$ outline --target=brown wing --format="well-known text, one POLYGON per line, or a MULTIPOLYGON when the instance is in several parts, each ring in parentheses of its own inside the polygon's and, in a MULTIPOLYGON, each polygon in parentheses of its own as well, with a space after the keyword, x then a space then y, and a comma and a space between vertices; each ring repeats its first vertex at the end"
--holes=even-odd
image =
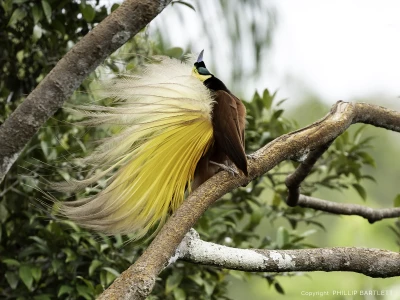
POLYGON ((246 108, 243 104, 238 98, 234 96, 237 106, 238 115, 239 127, 241 131, 241 139, 244 150, 245 148, 245 131, 246 113, 246 108))
POLYGON ((247 160, 244 148, 244 135, 245 115, 246 111, 244 106, 238 98, 224 91, 220 90, 215 92, 215 102, 213 110, 213 126, 215 143, 219 151, 224 152, 235 165, 247 176, 247 160))

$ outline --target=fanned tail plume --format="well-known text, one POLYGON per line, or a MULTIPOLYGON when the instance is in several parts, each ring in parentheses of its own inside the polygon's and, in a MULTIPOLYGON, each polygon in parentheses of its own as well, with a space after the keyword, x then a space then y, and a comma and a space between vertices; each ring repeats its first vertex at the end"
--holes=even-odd
POLYGON ((80 190, 104 177, 110 177, 106 188, 94 196, 79 200, 60 203, 59 213, 85 227, 108 234, 122 234, 135 233, 138 238, 143 236, 154 226, 164 222, 169 212, 174 210, 182 203, 186 189, 190 189, 197 163, 213 143, 213 131, 211 119, 213 100, 209 90, 197 79, 191 76, 191 64, 163 57, 159 63, 146 66, 140 75, 126 75, 110 81, 104 86, 103 95, 114 100, 114 105, 110 107, 91 105, 76 108, 76 112, 86 117, 82 124, 90 126, 102 125, 117 126, 121 128, 118 134, 104 140, 91 155, 81 160, 95 171, 88 174, 95 174, 81 181, 73 181, 55 185, 56 190, 75 191, 80 190))

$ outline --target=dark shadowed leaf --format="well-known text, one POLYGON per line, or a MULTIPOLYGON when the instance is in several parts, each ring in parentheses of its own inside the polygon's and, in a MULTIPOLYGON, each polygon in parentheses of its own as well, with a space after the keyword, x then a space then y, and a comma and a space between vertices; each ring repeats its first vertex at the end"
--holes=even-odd
POLYGON ((19 276, 20 278, 28 289, 28 290, 32 290, 33 278, 31 271, 31 267, 30 267, 26 265, 22 265, 19 269, 19 276))
POLYGON ((45 14, 47 22, 50 24, 52 20, 51 18, 52 14, 52 10, 50 5, 46 0, 42 0, 41 2, 44 14, 45 14))
POLYGON ((367 196, 365 189, 360 184, 354 183, 356 184, 352 184, 352 185, 358 193, 363 200, 365 201, 367 196))
POLYGON ((19 279, 16 273, 14 272, 8 271, 5 273, 5 277, 7 281, 11 288, 11 289, 15 289, 17 287, 19 280, 19 279))
POLYGON ((182 273, 178 272, 176 272, 168 276, 168 277, 166 281, 165 292, 167 294, 171 293, 173 290, 179 286, 183 278, 183 277, 182 273))
POLYGON ((73 287, 66 285, 62 285, 59 290, 57 296, 58 297, 60 297, 65 294, 69 295, 74 290, 73 287))
POLYGON ((11 16, 10 20, 9 18, 8 26, 12 27, 19 21, 20 21, 25 18, 27 14, 25 10, 21 8, 17 8, 13 13, 11 16))
POLYGON ((277 282, 275 282, 274 287, 277 292, 283 295, 285 294, 284 290, 281 285, 277 282))
POLYGON ((87 22, 92 22, 96 14, 96 12, 94 8, 89 4, 85 4, 81 3, 80 5, 80 9, 83 17, 87 22))

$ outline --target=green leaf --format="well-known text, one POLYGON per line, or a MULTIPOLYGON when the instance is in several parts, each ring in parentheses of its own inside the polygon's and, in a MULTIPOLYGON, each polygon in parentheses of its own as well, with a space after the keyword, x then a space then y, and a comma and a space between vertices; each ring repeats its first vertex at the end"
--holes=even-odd
POLYGON ((108 267, 103 267, 102 269, 116 276, 117 277, 121 274, 116 270, 112 268, 108 267))
POLYGON ((38 282, 41 278, 42 274, 42 270, 38 267, 32 267, 31 269, 31 273, 35 281, 38 282))
POLYGON ((2 259, 1 261, 8 266, 15 266, 19 267, 20 265, 20 264, 17 260, 13 259, 2 259))
POLYGON ((43 32, 42 28, 38 25, 35 25, 33 29, 32 41, 33 40, 35 42, 39 40, 42 36, 43 32))
POLYGON ((176 288, 178 287, 181 282, 183 278, 183 277, 182 273, 178 272, 174 272, 169 276, 168 277, 166 281, 165 292, 167 294, 168 294, 176 288))
POLYGON ((11 16, 7 26, 14 27, 15 24, 19 21, 25 18, 27 14, 27 13, 24 9, 20 8, 17 8, 13 13, 11 16))
POLYGON ((362 136, 362 134, 364 130, 367 126, 366 124, 362 124, 354 133, 353 135, 354 137, 354 142, 357 144, 361 138, 362 136))
POLYGON ((64 285, 62 285, 59 290, 57 296, 58 298, 64 294, 68 294, 69 295, 73 290, 74 289, 70 286, 64 285))
POLYGON ((364 187, 363 187, 359 184, 352 184, 352 185, 364 201, 365 201, 367 196, 364 187))
POLYGON ((5 0, 0 2, 5 12, 5 15, 9 15, 11 13, 13 5, 13 0, 5 0))
POLYGON ((186 294, 184 290, 180 288, 175 288, 173 291, 174 298, 177 300, 185 300, 186 298, 186 294))
POLYGON ((37 5, 34 5, 32 8, 32 14, 34 22, 34 25, 37 25, 39 21, 43 18, 43 12, 41 8, 37 5))
POLYGON ((276 239, 277 245, 279 248, 283 248, 287 243, 288 245, 289 239, 289 233, 286 228, 285 228, 281 226, 281 227, 278 228, 277 233, 277 237, 276 239))
POLYGON ((361 178, 363 179, 367 179, 372 181, 376 183, 375 177, 374 179, 372 176, 368 175, 362 175, 361 178))
POLYGON ((263 93, 263 100, 265 108, 268 110, 270 109, 275 95, 275 93, 271 96, 268 89, 265 89, 263 93))
MULTIPOLYGON (((64 24, 58 20, 53 20, 52 24, 53 28, 62 34, 63 37, 66 33, 66 30, 64 24)), ((65 134, 61 140, 60 139, 60 144, 64 149, 68 149, 69 148, 68 141, 68 136, 66 135, 65 134)))
POLYGON ((285 110, 280 109, 282 110, 278 110, 274 112, 271 118, 271 121, 276 120, 281 116, 284 111, 285 110))
POLYGON ((86 299, 89 300, 93 299, 91 291, 87 286, 83 285, 77 285, 76 288, 79 296, 81 296, 86 299))
POLYGON ((92 291, 94 291, 94 287, 93 283, 89 280, 84 278, 81 276, 77 276, 77 278, 78 278, 84 282, 88 288, 92 291))
POLYGON ((108 285, 107 278, 107 274, 109 274, 108 272, 104 271, 103 270, 100 274, 100 282, 103 287, 107 287, 108 285))
POLYGON ((9 213, 7 209, 3 204, 4 203, 0 203, 0 223, 5 223, 9 216, 9 213))
POLYGON ((259 118, 260 115, 263 110, 264 106, 262 99, 257 91, 256 90, 255 95, 254 93, 252 101, 255 105, 254 116, 255 118, 259 118))
POLYGON ((53 259, 55 260, 51 260, 53 261, 51 262, 54 273, 58 273, 58 272, 61 268, 63 265, 62 261, 61 261, 57 259, 53 259))
POLYGON ((284 295, 285 293, 281 285, 280 285, 277 281, 274 285, 275 290, 280 294, 284 295))
POLYGON ((73 261, 75 261, 77 258, 76 254, 72 249, 68 248, 65 248, 61 250, 66 254, 66 257, 67 255, 65 262, 67 263, 73 261))
POLYGON ((205 281, 204 280, 204 285, 205 291, 208 296, 211 296, 212 295, 215 288, 216 284, 215 282, 205 281))
POLYGON ((119 234, 115 235, 114 237, 116 241, 114 244, 114 247, 118 248, 117 249, 122 247, 123 245, 124 247, 124 242, 121 235, 119 234))
POLYGON ((75 223, 71 221, 67 220, 63 220, 59 223, 63 223, 67 225, 71 228, 76 232, 81 232, 81 230, 79 226, 75 223))
POLYGON ((114 274, 103 270, 104 275, 105 273, 105 278, 106 286, 110 285, 110 284, 118 277, 114 275, 114 274))
POLYGON ((203 284, 204 279, 202 278, 201 273, 197 273, 193 275, 189 275, 188 278, 195 282, 197 285, 202 286, 203 284))
POLYGON ((362 158, 362 162, 365 164, 372 166, 372 167, 376 167, 375 160, 371 157, 373 156, 369 155, 367 152, 359 151, 361 152, 357 152, 357 155, 361 157, 362 158))
POLYGON ((92 275, 97 268, 103 264, 101 261, 95 259, 95 261, 94 259, 89 267, 89 276, 93 276, 92 275))
POLYGON ((111 12, 114 12, 120 5, 121 4, 115 3, 114 3, 111 8, 111 12))
POLYGON ((311 229, 309 230, 308 230, 304 232, 300 235, 302 237, 306 237, 314 234, 318 231, 315 229, 311 229))
POLYGON ((48 23, 51 24, 51 22, 52 10, 50 5, 46 0, 42 0, 41 2, 44 14, 45 14, 46 18, 48 23))
POLYGON ((30 267, 26 265, 22 265, 19 269, 19 276, 20 278, 24 283, 28 289, 29 290, 33 289, 32 288, 33 281, 33 277, 31 272, 31 268, 30 267))
POLYGON ((5 277, 7 281, 11 288, 12 289, 16 289, 17 285, 18 285, 19 279, 16 273, 14 272, 9 271, 5 273, 5 277))
MULTIPOLYGON (((277 102, 276 106, 278 107, 279 106, 288 100, 286 97, 285 99, 283 99, 277 102)), ((274 96, 276 93, 275 91, 274 96)))
POLYGON ((84 19, 88 22, 92 22, 96 14, 96 12, 94 8, 90 5, 81 3, 80 6, 80 10, 84 19))
POLYGON ((399 194, 395 197, 394 202, 394 207, 400 207, 400 194, 399 194))
POLYGON ((272 202, 272 206, 276 206, 275 207, 279 206, 282 201, 282 197, 277 193, 274 193, 274 196, 272 202))
POLYGON ((18 62, 21 63, 23 61, 24 55, 24 50, 21 50, 17 52, 16 57, 18 62))

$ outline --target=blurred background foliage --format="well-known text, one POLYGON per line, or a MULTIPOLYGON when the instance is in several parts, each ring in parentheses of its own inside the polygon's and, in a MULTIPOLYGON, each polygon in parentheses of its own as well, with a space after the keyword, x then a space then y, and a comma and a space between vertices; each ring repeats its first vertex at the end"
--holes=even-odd
MULTIPOLYGON (((122 236, 108 237, 83 230, 70 221, 56 220, 37 204, 44 199, 40 189, 45 189, 44 180, 58 181, 84 177, 84 167, 73 165, 73 159, 90 153, 95 140, 113 133, 101 128, 89 129, 73 125, 74 118, 60 109, 35 136, 0 186, 0 299, 92 299, 101 292, 144 251, 149 241, 129 242, 129 237, 122 236)), ((196 227, 203 239, 233 247, 248 248, 289 249, 329 246, 366 246, 398 250, 400 241, 400 223, 389 219, 372 225, 358 217, 338 217, 307 209, 287 207, 284 202, 286 195, 285 178, 298 164, 295 160, 282 163, 265 175, 223 197, 201 218, 196 227)), ((118 5, 101 1, 7 0, 0 4, 0 123, 6 118, 76 42, 118 5)), ((225 270, 182 262, 178 262, 161 273, 150 299, 264 299, 268 296, 298 299, 302 289, 319 290, 371 288, 382 289, 395 284, 393 280, 370 279, 356 274, 326 274, 319 276, 301 274, 249 273, 225 270)), ((375 207, 399 205, 400 200, 393 201, 394 186, 387 185, 385 178, 396 176, 393 148, 386 144, 393 137, 388 133, 363 126, 354 126, 335 141, 327 153, 319 161, 302 187, 302 193, 336 201, 366 204, 375 207)), ((227 17, 220 21, 222 34, 228 36, 230 53, 235 64, 219 66, 211 61, 211 70, 230 75, 225 79, 239 92, 245 76, 257 76, 261 51, 266 51, 273 41, 273 31, 277 20, 273 9, 265 10, 262 1, 221 0, 215 2, 215 9, 227 17), (244 52, 253 57, 253 68, 249 67, 240 55, 244 52), (260 16, 268 19, 262 27, 256 23, 260 16)), ((311 95, 306 95, 308 101, 288 108, 278 94, 265 89, 244 100, 248 111, 246 138, 246 151, 251 153, 275 138, 309 123, 323 116, 330 109, 311 95)), ((162 54, 180 58, 194 46, 189 43, 185 50, 170 44, 168 34, 157 27, 151 37, 146 29, 111 56, 84 82, 68 103, 81 103, 99 101, 94 97, 96 89, 101 88, 101 80, 121 72, 132 71, 155 55, 162 54)), ((171 8, 180 7, 179 12, 195 9, 207 37, 208 21, 208 10, 198 2, 175 1, 171 8)), ((55 195, 59 199, 67 200, 84 195, 55 195)), ((215 48, 210 56, 217 60, 219 49, 215 48)), ((85 190, 85 194, 96 192, 96 187, 85 190)), ((101 180, 98 187, 105 186, 101 180)))

